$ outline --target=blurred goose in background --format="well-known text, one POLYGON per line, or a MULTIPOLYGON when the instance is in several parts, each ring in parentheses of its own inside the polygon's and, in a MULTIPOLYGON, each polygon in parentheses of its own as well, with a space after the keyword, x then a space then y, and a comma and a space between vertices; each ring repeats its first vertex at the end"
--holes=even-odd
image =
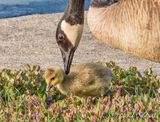
POLYGON ((94 63, 88 63, 86 64, 81 64, 73 66, 72 66, 70 74, 66 75, 63 69, 59 68, 61 67, 54 66, 47 69, 46 70, 44 76, 45 79, 48 87, 55 86, 62 94, 67 95, 74 95, 82 97, 83 96, 103 96, 108 90, 109 84, 112 78, 112 74, 110 69, 100 64, 94 63))
POLYGON ((114 48, 118 48, 123 50, 127 52, 138 56, 144 58, 157 62, 160 62, 160 0, 93 0, 89 9, 88 14, 88 24, 93 35, 98 39, 104 42, 108 45, 114 48), (112 2, 108 5, 107 2, 112 2))
MULTIPOLYGON (((160 0, 92 0, 91 5, 88 12, 88 24, 91 31, 94 36, 98 39, 103 41, 110 46, 115 48, 119 48, 128 52, 144 58, 158 62, 160 62, 160 0)), ((57 42, 62 54, 64 65, 65 74, 69 74, 70 68, 75 51, 78 45, 82 35, 83 30, 84 16, 84 0, 68 0, 68 6, 63 16, 58 25, 56 35, 57 42)))

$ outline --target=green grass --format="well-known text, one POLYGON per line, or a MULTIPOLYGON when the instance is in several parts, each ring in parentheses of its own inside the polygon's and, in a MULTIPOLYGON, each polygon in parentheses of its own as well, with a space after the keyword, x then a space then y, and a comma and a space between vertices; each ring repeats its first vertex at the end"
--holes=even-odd
POLYGON ((22 121, 27 122, 36 121, 55 122, 53 121, 62 122, 74 121, 81 122, 83 121, 88 122, 92 121, 97 122, 123 121, 134 122, 138 121, 141 122, 149 120, 158 122, 160 119, 160 79, 154 75, 151 68, 144 70, 146 71, 142 74, 138 71, 136 67, 131 67, 126 69, 116 66, 114 62, 105 63, 106 66, 111 68, 113 75, 113 79, 110 85, 109 92, 107 96, 99 98, 94 97, 94 98, 89 97, 85 99, 84 98, 80 99, 74 96, 66 97, 62 95, 54 88, 48 93, 46 93, 46 85, 43 76, 44 71, 41 70, 39 66, 35 66, 31 67, 27 64, 22 70, 17 70, 3 69, 0 73, 0 122, 4 121, 15 122, 20 122, 22 121))

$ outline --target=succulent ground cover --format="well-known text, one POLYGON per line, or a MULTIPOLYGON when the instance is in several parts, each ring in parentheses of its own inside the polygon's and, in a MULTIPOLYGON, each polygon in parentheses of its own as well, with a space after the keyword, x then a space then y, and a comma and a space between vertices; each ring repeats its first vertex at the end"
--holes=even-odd
POLYGON ((112 121, 110 122, 119 121, 152 121, 157 122, 160 120, 160 80, 159 76, 154 75, 151 68, 146 69, 143 74, 138 71, 136 67, 131 67, 126 69, 116 66, 114 62, 107 63, 102 63, 108 67, 112 68, 113 78, 109 88, 108 95, 104 97, 99 97, 90 98, 92 97, 84 98, 78 98, 74 96, 67 97, 62 95, 53 87, 47 94, 46 89, 46 85, 43 76, 44 71, 40 69, 40 66, 36 65, 32 67, 26 64, 23 69, 17 70, 4 69, 0 71, 0 122, 7 121, 11 122, 14 121, 20 122, 22 121, 29 122, 34 121, 41 122, 50 122, 55 121, 59 122, 78 121, 95 122, 112 121))

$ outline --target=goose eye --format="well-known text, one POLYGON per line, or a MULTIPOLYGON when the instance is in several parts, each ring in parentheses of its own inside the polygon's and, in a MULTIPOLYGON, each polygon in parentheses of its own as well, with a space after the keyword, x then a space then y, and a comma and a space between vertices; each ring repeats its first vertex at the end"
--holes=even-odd
POLYGON ((64 35, 60 33, 59 35, 58 33, 58 41, 59 43, 63 42, 64 38, 64 35))

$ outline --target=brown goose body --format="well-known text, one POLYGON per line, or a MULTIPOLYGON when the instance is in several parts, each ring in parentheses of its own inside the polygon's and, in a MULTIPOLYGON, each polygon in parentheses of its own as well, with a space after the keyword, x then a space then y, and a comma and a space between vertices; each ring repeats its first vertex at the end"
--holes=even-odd
POLYGON ((99 64, 93 63, 88 63, 86 64, 81 64, 73 66, 72 67, 70 73, 71 74, 65 75, 65 74, 63 70, 59 70, 59 68, 52 67, 47 69, 45 75, 45 77, 47 84, 51 85, 55 85, 62 94, 68 95, 72 94, 78 96, 97 96, 104 95, 106 91, 107 89, 108 91, 109 82, 110 82, 112 78, 112 74, 110 69, 106 67, 99 64), (52 76, 58 76, 56 77, 52 78, 54 77, 52 76), (62 79, 60 77, 64 77, 62 79), (61 82, 60 79, 63 80, 61 82), (56 73, 55 74, 55 75, 52 74, 56 73), (56 80, 57 78, 58 80, 56 80), (60 74, 62 75, 59 75, 60 74))
POLYGON ((98 0, 100 1, 96 3, 97 0, 93 0, 96 4, 91 5, 89 9, 88 16, 88 24, 92 33, 100 40, 115 48, 119 48, 133 54, 153 61, 160 62, 160 1, 158 0, 118 0, 118 2, 116 2, 109 6, 97 6, 99 5, 101 1, 107 1, 107 0, 98 0))

